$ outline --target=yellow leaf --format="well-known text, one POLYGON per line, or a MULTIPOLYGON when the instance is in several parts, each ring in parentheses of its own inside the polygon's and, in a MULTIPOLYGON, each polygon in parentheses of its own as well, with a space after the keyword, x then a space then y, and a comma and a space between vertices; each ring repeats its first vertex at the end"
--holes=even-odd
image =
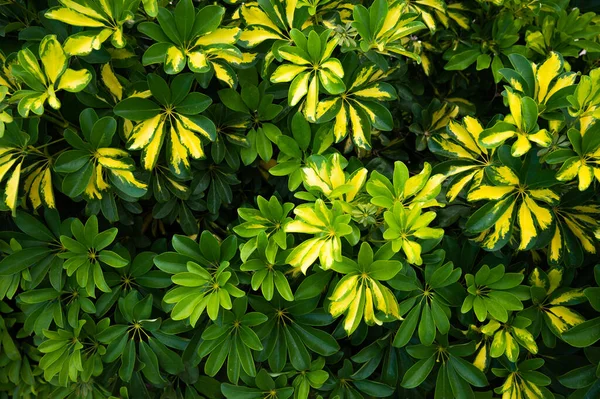
POLYGON ((78 92, 82 90, 87 86, 90 81, 92 77, 91 73, 87 69, 75 70, 67 68, 60 78, 58 85, 58 89, 65 90, 71 92, 78 92))
POLYGON ((196 159, 204 158, 205 155, 203 149, 202 143, 199 137, 191 131, 187 129, 176 119, 176 129, 180 139, 181 143, 186 149, 191 156, 196 159))
POLYGON ((95 151, 99 156, 110 157, 126 157, 130 154, 126 151, 121 149, 104 147, 105 148, 99 148, 95 151))
POLYGON ((524 196, 524 201, 528 207, 532 212, 540 228, 544 230, 550 226, 552 222, 553 218, 551 212, 546 208, 540 206, 527 195, 524 196))
POLYGON ((593 177, 593 168, 587 165, 582 165, 578 172, 578 181, 579 179, 578 189, 581 191, 585 191, 590 185, 592 181, 593 177))
MULTIPOLYGON (((321 68, 325 69, 332 73, 340 78, 344 78, 344 70, 342 66, 340 61, 337 59, 333 58, 328 60, 321 64, 321 68)), ((381 100, 384 98, 380 97, 377 99, 381 100)), ((382 95, 387 95, 387 93, 382 93, 382 95)), ((356 91, 355 93, 353 94, 358 95, 356 91)))
POLYGON ((21 170, 22 162, 20 162, 15 168, 12 172, 11 176, 7 180, 5 188, 5 203, 11 210, 14 217, 16 211, 18 192, 21 170))
POLYGON ((52 184, 51 171, 49 167, 47 167, 44 172, 44 175, 42 180, 41 187, 42 196, 48 208, 53 209, 55 208, 55 201, 53 193, 53 188, 52 184))
POLYGON ((48 10, 45 14, 45 17, 51 19, 58 20, 67 24, 75 26, 86 27, 104 27, 105 23, 95 19, 89 17, 85 15, 68 8, 59 7, 48 10))
POLYGON ((573 300, 585 299, 584 293, 582 289, 572 289, 561 294, 550 301, 549 304, 554 305, 560 305, 565 304, 573 300))
POLYGON ((189 162, 187 149, 183 146, 175 129, 172 125, 170 131, 170 140, 169 163, 174 169, 177 174, 181 173, 180 165, 183 164, 186 169, 189 168, 189 162))
POLYGON ((290 64, 283 64, 276 69, 271 76, 271 82, 276 83, 287 82, 291 81, 300 73, 308 69, 309 68, 305 66, 301 66, 290 64))
POLYGON ((526 192, 534 199, 543 201, 549 204, 553 204, 559 201, 560 197, 556 193, 550 189, 533 189, 526 192))
POLYGON ((123 95, 123 88, 117 77, 108 62, 101 67, 101 76, 104 83, 111 93, 116 99, 120 101, 123 95))
POLYGON ((511 155, 514 157, 520 157, 526 154, 531 148, 531 144, 527 136, 521 134, 517 134, 517 139, 511 147, 511 155))
POLYGON ((531 242, 533 238, 537 237, 537 232, 535 227, 533 218, 530 210, 524 201, 520 206, 518 212, 518 219, 519 225, 521 232, 521 242, 519 248, 520 250, 524 250, 531 242))
POLYGON ((129 184, 136 187, 142 189, 146 189, 148 185, 136 179, 133 173, 134 172, 123 170, 112 170, 111 173, 112 173, 122 180, 123 180, 129 184))
POLYGON ((512 169, 506 166, 490 166, 487 171, 493 174, 494 180, 498 180, 501 184, 513 186, 519 185, 519 180, 518 176, 514 173, 512 169))
POLYGON ((129 138, 127 147, 131 150, 135 150, 140 149, 148 145, 154 136, 157 129, 162 123, 165 117, 161 114, 159 114, 150 119, 144 121, 135 126, 134 130, 129 138))
POLYGON ((547 294, 549 295, 553 292, 559 287, 562 280, 563 273, 563 269, 553 268, 547 273, 550 284, 549 289, 548 287, 547 294))
POLYGON ((212 65, 214 69, 216 78, 221 81, 225 83, 231 88, 235 85, 235 81, 234 76, 231 71, 227 69, 222 65, 216 62, 213 62, 212 65))
POLYGON ((209 46, 214 45, 225 44, 232 45, 236 43, 241 32, 238 27, 221 27, 201 37, 195 42, 195 46, 209 46))
POLYGON ((177 47, 173 45, 168 48, 166 52, 165 61, 165 69, 169 69, 171 73, 176 74, 182 71, 185 66, 185 60, 186 62, 185 56, 182 50, 177 47))
MULTIPOLYGON (((448 127, 449 133, 463 145, 471 151, 477 154, 481 154, 481 150, 477 143, 477 137, 474 138, 470 132, 462 126, 454 121, 450 121, 448 127)), ((476 119, 474 123, 478 123, 476 119)), ((470 121, 471 125, 474 122, 470 121)), ((466 122, 467 118, 463 121, 466 122)))
POLYGON ((551 82, 559 73, 562 68, 562 62, 557 52, 551 52, 549 57, 537 70, 536 76, 537 90, 537 99, 538 103, 543 103, 547 95, 549 86, 551 82))
POLYGON ((239 39, 245 46, 250 48, 254 47, 267 40, 284 39, 281 35, 271 30, 262 27, 257 25, 250 25, 245 28, 241 33, 239 39))
POLYGON ((308 72, 304 72, 295 77, 290 86, 288 98, 290 106, 294 106, 305 96, 308 91, 308 87, 309 79, 312 74, 308 72))
POLYGON ((355 329, 358 325, 361 317, 363 317, 361 313, 364 307, 365 295, 363 286, 358 291, 356 296, 354 300, 350 305, 347 312, 346 316, 344 320, 344 328, 346 332, 350 335, 355 329))
MULTIPOLYGON (((103 15, 90 7, 86 7, 84 2, 82 2, 79 0, 60 0, 59 2, 64 6, 77 12, 98 20, 109 22, 109 20, 103 15)), ((110 16, 112 13, 109 13, 110 16)))
MULTIPOLYGON (((567 326, 572 327, 582 323, 586 320, 576 312, 566 307, 562 306, 554 306, 549 308, 549 312, 560 318, 567 326)), ((565 332, 562 329, 561 332, 565 332)))
POLYGON ((361 119, 357 111, 353 106, 349 106, 350 121, 352 125, 352 138, 354 142, 358 147, 369 150, 371 147, 368 141, 366 136, 367 132, 365 132, 361 123, 361 119))
POLYGON ((67 67, 67 57, 59 41, 57 40, 56 35, 46 35, 42 40, 40 44, 40 48, 39 52, 42 64, 44 67, 45 73, 51 83, 55 83, 67 67))
POLYGON ((523 129, 522 118, 522 104, 521 97, 510 89, 507 89, 507 96, 508 102, 512 117, 515 123, 519 128, 523 129))
POLYGON ((144 145, 144 149, 142 153, 142 164, 145 170, 152 170, 156 164, 163 142, 163 138, 165 134, 165 122, 163 118, 161 118, 157 127, 150 137, 149 136, 150 142, 144 145))
POLYGON ((494 186, 482 185, 470 191, 467 197, 468 201, 487 200, 498 200, 503 198, 507 195, 515 191, 515 186, 494 186))
POLYGON ((113 169, 130 170, 134 169, 134 166, 130 163, 123 162, 123 161, 112 158, 106 157, 99 157, 98 162, 103 166, 109 169, 113 169))
POLYGON ((511 232, 512 218, 513 212, 517 201, 513 200, 508 208, 496 222, 494 225, 494 229, 485 239, 483 243, 483 247, 490 250, 494 248, 498 241, 505 239, 507 235, 511 232))
POLYGON ((315 123, 316 119, 316 110, 318 101, 319 87, 319 82, 317 77, 313 76, 309 84, 306 99, 305 105, 304 109, 307 121, 315 123))

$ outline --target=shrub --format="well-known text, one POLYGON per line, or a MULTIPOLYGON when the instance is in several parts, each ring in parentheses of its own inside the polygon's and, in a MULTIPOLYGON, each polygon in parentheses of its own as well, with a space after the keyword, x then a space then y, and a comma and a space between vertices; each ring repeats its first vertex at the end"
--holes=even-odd
POLYGON ((600 18, 593 13, 594 2, 561 0, 260 0, 256 2, 176 0, 11 0, 0 2, 0 361, 0 398, 122 398, 293 399, 419 398, 590 399, 600 397, 600 257, 600 18))

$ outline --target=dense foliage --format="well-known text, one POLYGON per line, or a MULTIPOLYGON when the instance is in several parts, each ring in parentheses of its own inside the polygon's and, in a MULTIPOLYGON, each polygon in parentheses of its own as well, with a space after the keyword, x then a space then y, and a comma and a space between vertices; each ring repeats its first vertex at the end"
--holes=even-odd
POLYGON ((356 399, 361 398, 594 399, 600 397, 600 37, 600 20, 589 1, 550 0, 201 0, 0 0, 0 398, 356 399))

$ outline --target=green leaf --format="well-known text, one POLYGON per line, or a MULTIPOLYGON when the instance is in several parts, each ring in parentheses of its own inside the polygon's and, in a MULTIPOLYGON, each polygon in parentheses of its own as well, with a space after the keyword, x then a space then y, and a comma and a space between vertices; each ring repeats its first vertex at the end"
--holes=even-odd
POLYGON ((562 339, 570 345, 579 348, 584 348, 592 345, 600 339, 600 317, 596 317, 596 318, 586 321, 566 331, 562 335, 562 339))
POLYGON ((427 377, 432 371, 435 364, 435 355, 433 355, 428 358, 420 360, 407 370, 403 378, 401 383, 402 387, 409 389, 415 388, 419 386, 427 377))

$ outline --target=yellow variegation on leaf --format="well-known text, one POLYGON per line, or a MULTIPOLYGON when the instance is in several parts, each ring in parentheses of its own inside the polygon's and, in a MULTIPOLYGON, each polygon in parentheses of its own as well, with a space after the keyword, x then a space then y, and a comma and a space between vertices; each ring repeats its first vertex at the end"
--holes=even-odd
POLYGON ((368 325, 382 325, 384 321, 401 319, 397 301, 392 291, 381 282, 393 278, 402 268, 402 262, 389 260, 389 257, 382 257, 379 252, 374 256, 373 251, 368 243, 362 243, 358 255, 357 262, 349 258, 344 257, 339 261, 335 261, 332 267, 333 270, 344 275, 336 285, 330 297, 329 311, 334 318, 346 314, 342 325, 347 334, 351 335, 358 327, 362 319, 368 325))
POLYGON ((69 58, 55 35, 47 35, 41 40, 39 53, 41 61, 41 67, 33 53, 28 49, 20 50, 18 54, 18 64, 12 67, 12 71, 16 77, 23 81, 31 90, 22 90, 15 93, 15 98, 19 98, 18 111, 21 116, 27 117, 31 111, 38 115, 44 114, 44 104, 47 100, 52 108, 58 109, 62 106, 56 95, 56 91, 65 90, 71 92, 78 92, 84 89, 90 81, 92 76, 88 69, 76 70, 68 68, 69 58))
POLYGON ((133 20, 139 1, 126 1, 117 6, 118 1, 114 0, 59 0, 61 6, 51 8, 45 13, 45 17, 71 25, 90 29, 75 34, 68 37, 64 44, 65 52, 69 55, 88 55, 94 50, 98 50, 109 37, 113 46, 122 49, 126 44, 123 32, 123 25, 127 22, 133 20))
POLYGON ((349 224, 351 216, 343 213, 341 206, 337 200, 329 209, 322 200, 318 199, 314 204, 295 207, 294 212, 297 218, 286 224, 284 229, 286 233, 293 233, 312 234, 316 236, 303 242, 294 248, 285 261, 298 270, 300 270, 305 274, 311 265, 319 258, 322 269, 330 269, 335 261, 342 261, 341 244, 341 237, 352 234, 352 228, 349 224))

